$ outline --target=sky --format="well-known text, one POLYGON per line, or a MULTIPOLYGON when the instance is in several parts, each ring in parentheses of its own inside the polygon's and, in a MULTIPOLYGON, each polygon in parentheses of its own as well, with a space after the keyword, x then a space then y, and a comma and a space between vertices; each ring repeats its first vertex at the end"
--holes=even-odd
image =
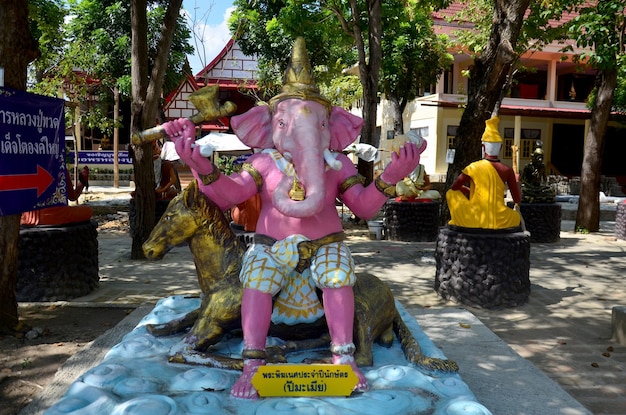
POLYGON ((187 56, 192 69, 193 74, 196 74, 212 61, 215 57, 224 47, 231 37, 226 22, 233 9, 232 0, 183 0, 183 7, 190 23, 190 27, 194 27, 195 34, 192 38, 191 43, 196 50, 195 54, 187 56))

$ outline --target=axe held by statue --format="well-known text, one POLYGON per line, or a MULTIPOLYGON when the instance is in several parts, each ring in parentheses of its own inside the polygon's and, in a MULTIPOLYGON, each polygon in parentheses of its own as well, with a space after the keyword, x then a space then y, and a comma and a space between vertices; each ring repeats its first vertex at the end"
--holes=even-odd
MULTIPOLYGON (((210 85, 199 89, 190 94, 189 99, 193 104, 198 112, 188 118, 196 125, 206 122, 212 121, 222 117, 233 115, 237 109, 237 105, 230 101, 226 102, 220 106, 218 99, 219 85, 210 85)), ((157 140, 168 136, 163 127, 159 125, 133 134, 131 138, 132 144, 139 145, 157 140)))

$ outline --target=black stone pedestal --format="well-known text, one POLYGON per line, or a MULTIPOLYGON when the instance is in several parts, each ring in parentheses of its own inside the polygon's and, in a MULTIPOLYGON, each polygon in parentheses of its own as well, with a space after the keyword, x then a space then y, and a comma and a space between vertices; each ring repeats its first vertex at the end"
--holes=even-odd
POLYGON ((626 240, 626 203, 619 203, 616 208, 615 227, 615 235, 617 239, 626 240))
POLYGON ((520 212, 523 218, 526 229, 530 234, 530 243, 554 243, 560 241, 561 217, 561 205, 557 203, 520 203, 520 212))
POLYGON ((436 241, 439 228, 440 202, 416 202, 388 200, 383 207, 383 226, 386 239, 398 241, 421 242, 436 241))
POLYGON ((80 223, 50 226, 21 227, 20 232, 18 260, 17 300, 22 302, 53 301, 67 300, 88 294, 99 285, 97 222, 92 220, 80 223))
POLYGON ((530 236, 519 229, 505 230, 492 230, 472 229, 449 226, 440 228, 435 253, 436 264, 435 291, 444 299, 479 308, 493 309, 518 306, 527 303, 530 292, 530 236))

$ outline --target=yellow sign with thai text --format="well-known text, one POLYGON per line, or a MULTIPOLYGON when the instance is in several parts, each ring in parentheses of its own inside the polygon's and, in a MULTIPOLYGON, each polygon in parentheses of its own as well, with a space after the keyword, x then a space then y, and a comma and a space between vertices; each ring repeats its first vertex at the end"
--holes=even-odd
POLYGON ((252 379, 252 383, 260 396, 277 396, 288 397, 311 396, 349 396, 359 381, 350 365, 316 364, 276 364, 260 366, 252 379))

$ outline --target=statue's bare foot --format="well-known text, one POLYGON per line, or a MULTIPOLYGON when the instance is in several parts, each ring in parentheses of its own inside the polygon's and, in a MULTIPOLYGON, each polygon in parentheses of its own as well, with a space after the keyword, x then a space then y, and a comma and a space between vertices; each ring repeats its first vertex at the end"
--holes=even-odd
POLYGON ((367 380, 364 375, 359 368, 356 363, 353 356, 349 354, 342 355, 336 354, 332 354, 332 360, 333 364, 346 364, 350 365, 353 371, 358 378, 358 382, 354 389, 356 391, 365 391, 369 388, 367 380))
POLYGON ((256 373, 259 366, 265 365, 265 361, 261 359, 246 359, 244 362, 243 372, 242 374, 232 387, 230 393, 232 397, 243 399, 258 399, 259 396, 257 391, 252 384, 252 378, 256 373))

